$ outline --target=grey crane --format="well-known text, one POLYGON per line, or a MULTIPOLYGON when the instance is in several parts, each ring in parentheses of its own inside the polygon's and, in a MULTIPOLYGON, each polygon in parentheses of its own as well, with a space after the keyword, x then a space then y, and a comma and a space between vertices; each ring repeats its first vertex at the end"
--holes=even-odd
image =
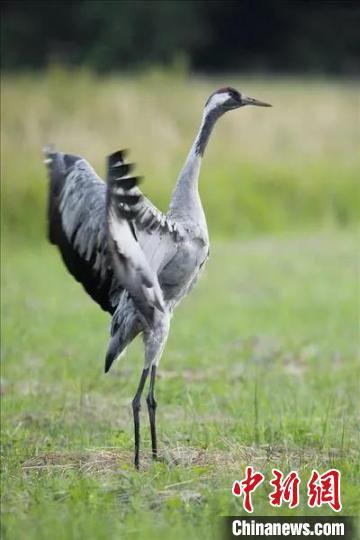
POLYGON ((48 234, 51 243, 57 245, 68 270, 102 308, 111 314, 110 340, 105 360, 105 372, 108 372, 113 362, 138 334, 142 334, 145 352, 144 366, 136 393, 132 402, 135 440, 135 467, 139 469, 140 425, 139 413, 142 393, 149 374, 150 380, 147 401, 150 425, 153 459, 157 458, 155 382, 156 372, 169 332, 171 318, 175 307, 192 289, 209 255, 209 239, 206 221, 198 190, 198 181, 203 154, 216 121, 226 112, 247 105, 267 107, 271 105, 243 95, 233 88, 227 87, 215 91, 206 101, 200 127, 181 172, 173 192, 168 212, 163 215, 139 190, 139 178, 132 174, 133 165, 126 161, 126 151, 117 151, 107 158, 107 184, 101 180, 87 161, 79 157, 55 151, 52 147, 47 147, 44 152, 49 175, 48 234))

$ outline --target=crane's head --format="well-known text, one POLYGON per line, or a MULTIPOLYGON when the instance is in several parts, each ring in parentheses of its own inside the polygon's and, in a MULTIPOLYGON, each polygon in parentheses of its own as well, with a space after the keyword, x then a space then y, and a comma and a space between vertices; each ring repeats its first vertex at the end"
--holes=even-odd
POLYGON ((251 105, 265 107, 271 107, 271 105, 253 98, 243 95, 232 87, 226 87, 218 90, 211 94, 206 102, 205 107, 205 112, 216 111, 220 115, 228 111, 247 105, 251 105))

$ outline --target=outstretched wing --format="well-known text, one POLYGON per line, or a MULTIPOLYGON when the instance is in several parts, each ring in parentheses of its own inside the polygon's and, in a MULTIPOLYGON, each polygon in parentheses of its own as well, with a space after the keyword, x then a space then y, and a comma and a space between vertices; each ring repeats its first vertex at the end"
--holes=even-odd
POLYGON ((139 221, 139 207, 144 208, 144 199, 138 187, 139 178, 131 175, 133 165, 125 162, 125 156, 124 151, 118 151, 108 157, 108 175, 107 180, 108 186, 106 202, 106 207, 109 245, 112 257, 112 265, 119 283, 130 293, 136 306, 147 322, 151 325, 155 308, 163 311, 163 295, 159 284, 156 270, 151 266, 138 240, 136 231, 139 221))
POLYGON ((132 232, 146 257, 147 261, 151 267, 157 274, 161 283, 161 273, 163 269, 175 255, 177 251, 181 241, 185 236, 185 232, 182 227, 177 224, 170 218, 155 207, 143 194, 139 187, 140 177, 129 178, 134 166, 126 162, 126 151, 120 151, 109 157, 109 167, 112 162, 123 166, 116 174, 122 174, 123 178, 119 181, 117 194, 119 206, 118 211, 119 215, 130 224, 132 232))
POLYGON ((176 225, 150 203, 143 195, 138 187, 139 179, 130 176, 133 165, 125 163, 125 151, 117 152, 108 158, 108 184, 104 183, 97 175, 88 162, 80 157, 66 154, 47 148, 44 152, 49 173, 50 183, 48 206, 48 233, 50 242, 58 246, 66 266, 75 279, 80 282, 91 297, 105 310, 113 314, 117 306, 122 290, 128 289, 139 309, 149 322, 154 307, 162 308, 162 295, 156 275, 172 256, 180 233, 176 225))
POLYGON ((50 242, 58 246, 65 264, 72 275, 82 284, 89 295, 105 310, 112 314, 116 308, 122 287, 115 275, 110 261, 106 222, 106 185, 97 175, 89 163, 82 158, 57 152, 48 147, 44 151, 50 181, 48 203, 48 235, 50 242))

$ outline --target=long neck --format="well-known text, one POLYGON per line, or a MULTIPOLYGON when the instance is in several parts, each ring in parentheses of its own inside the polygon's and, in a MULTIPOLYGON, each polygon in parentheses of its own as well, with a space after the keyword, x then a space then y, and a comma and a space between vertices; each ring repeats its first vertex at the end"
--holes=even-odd
POLYGON ((201 203, 198 190, 198 183, 202 159, 205 150, 211 133, 216 121, 221 115, 218 111, 214 110, 207 111, 205 108, 200 128, 181 171, 172 196, 169 212, 173 217, 178 218, 190 216, 196 218, 196 212, 203 214, 201 203))

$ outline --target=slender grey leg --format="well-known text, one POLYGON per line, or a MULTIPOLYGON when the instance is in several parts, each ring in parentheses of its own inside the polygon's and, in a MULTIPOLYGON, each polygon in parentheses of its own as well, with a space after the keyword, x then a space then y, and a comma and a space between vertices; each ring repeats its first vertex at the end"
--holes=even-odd
POLYGON ((150 382, 149 392, 147 396, 147 401, 149 416, 151 433, 152 449, 152 456, 154 460, 157 459, 157 449, 156 426, 156 411, 157 403, 154 396, 154 389, 156 374, 156 365, 153 365, 151 369, 150 382))
POLYGON ((145 368, 142 373, 137 391, 133 400, 132 403, 134 422, 135 446, 135 452, 134 463, 136 468, 139 469, 139 458, 140 436, 140 421, 139 414, 141 406, 141 397, 145 383, 149 373, 149 368, 145 368))

